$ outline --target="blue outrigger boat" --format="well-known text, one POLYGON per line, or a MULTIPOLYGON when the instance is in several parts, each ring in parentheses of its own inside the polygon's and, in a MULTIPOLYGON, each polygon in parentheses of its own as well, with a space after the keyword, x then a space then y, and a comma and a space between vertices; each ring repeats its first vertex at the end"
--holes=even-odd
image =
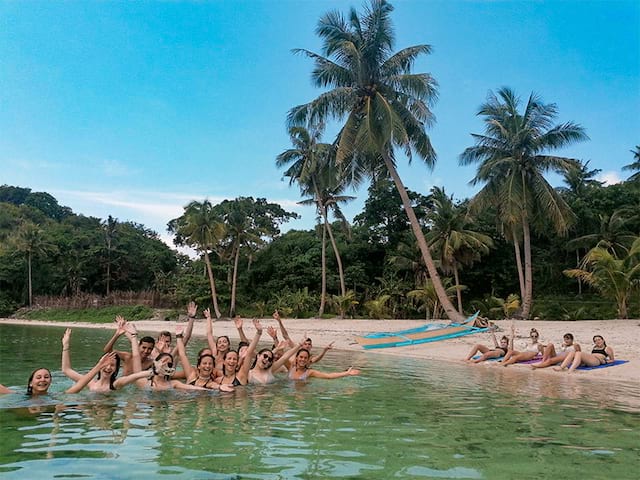
POLYGON ((372 333, 361 336, 356 336, 356 341, 365 349, 384 348, 405 346, 438 341, 487 331, 489 327, 476 327, 472 325, 478 316, 479 312, 474 314, 461 323, 441 324, 429 324, 419 327, 411 329, 393 332, 386 332, 372 333))

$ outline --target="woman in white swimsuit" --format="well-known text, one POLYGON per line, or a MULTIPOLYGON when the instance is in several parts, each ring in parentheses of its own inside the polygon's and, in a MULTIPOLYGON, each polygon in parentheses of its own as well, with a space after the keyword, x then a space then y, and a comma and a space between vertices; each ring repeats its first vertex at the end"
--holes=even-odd
POLYGON ((557 351, 553 343, 549 343, 543 350, 543 356, 542 361, 531 365, 532 368, 545 368, 554 365, 563 361, 571 352, 580 351, 580 345, 574 342, 574 336, 570 333, 566 333, 563 337, 563 341, 557 351))

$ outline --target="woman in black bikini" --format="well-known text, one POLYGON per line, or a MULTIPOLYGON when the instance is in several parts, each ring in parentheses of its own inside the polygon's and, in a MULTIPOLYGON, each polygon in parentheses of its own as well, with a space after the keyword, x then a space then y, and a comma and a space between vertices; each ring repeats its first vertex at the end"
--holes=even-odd
POLYGON ((237 377, 237 370, 239 358, 238 352, 234 350, 230 350, 225 353, 223 358, 222 375, 218 376, 215 380, 218 384, 224 385, 241 386, 242 384, 237 377))
POLYGON ((482 344, 477 344, 474 346, 465 360, 466 361, 474 363, 478 363, 493 358, 498 358, 506 355, 509 349, 510 340, 506 335, 502 337, 499 344, 496 338, 495 333, 491 331, 492 338, 494 345, 492 349, 482 344), (480 352, 483 355, 476 359, 471 358, 480 352))
POLYGON ((554 367, 554 370, 559 371, 566 370, 568 367, 568 372, 571 373, 575 371, 581 365, 593 367, 614 362, 615 358, 613 348, 607 345, 603 337, 599 335, 595 335, 593 338, 594 346, 591 353, 581 351, 577 351, 569 353, 563 362, 560 367, 554 367))

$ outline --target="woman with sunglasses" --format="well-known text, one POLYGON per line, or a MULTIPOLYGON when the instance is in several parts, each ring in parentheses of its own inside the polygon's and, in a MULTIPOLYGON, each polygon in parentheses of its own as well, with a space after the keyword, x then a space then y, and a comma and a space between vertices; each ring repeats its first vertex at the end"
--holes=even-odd
MULTIPOLYGON (((539 333, 535 328, 531 328, 530 333, 530 342, 523 343, 521 350, 516 351, 512 348, 505 356, 502 362, 503 367, 519 362, 523 362, 531 360, 540 355, 543 349, 543 345, 539 341, 539 333)), ((515 339, 515 328, 512 324, 511 330, 512 334, 510 338, 515 339)))
POLYGON ((613 348, 606 345, 604 338, 600 335, 595 335, 593 338, 594 345, 590 353, 579 351, 569 353, 559 367, 554 367, 554 370, 559 371, 566 370, 568 367, 568 372, 572 373, 580 366, 584 366, 593 367, 609 363, 613 363, 615 360, 613 348))
POLYGON ((563 361, 570 353, 581 350, 580 345, 574 342, 574 336, 570 333, 566 333, 563 337, 563 341, 558 350, 556 350, 554 344, 550 343, 544 347, 542 361, 531 365, 532 368, 545 368, 554 365, 563 361))
POLYGON ((350 367, 345 371, 328 373, 309 368, 311 361, 311 355, 308 349, 302 348, 298 350, 295 360, 289 370, 289 379, 299 381, 304 381, 310 378, 334 379, 349 376, 360 375, 360 370, 350 367))

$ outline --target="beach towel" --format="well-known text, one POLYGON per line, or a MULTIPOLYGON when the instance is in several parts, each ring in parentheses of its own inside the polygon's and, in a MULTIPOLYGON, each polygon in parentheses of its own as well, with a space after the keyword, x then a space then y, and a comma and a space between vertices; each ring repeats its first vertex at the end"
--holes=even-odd
POLYGON ((590 370, 604 368, 605 368, 619 365, 630 362, 627 360, 614 360, 613 362, 591 367, 592 366, 580 366, 576 368, 579 370, 590 370))

